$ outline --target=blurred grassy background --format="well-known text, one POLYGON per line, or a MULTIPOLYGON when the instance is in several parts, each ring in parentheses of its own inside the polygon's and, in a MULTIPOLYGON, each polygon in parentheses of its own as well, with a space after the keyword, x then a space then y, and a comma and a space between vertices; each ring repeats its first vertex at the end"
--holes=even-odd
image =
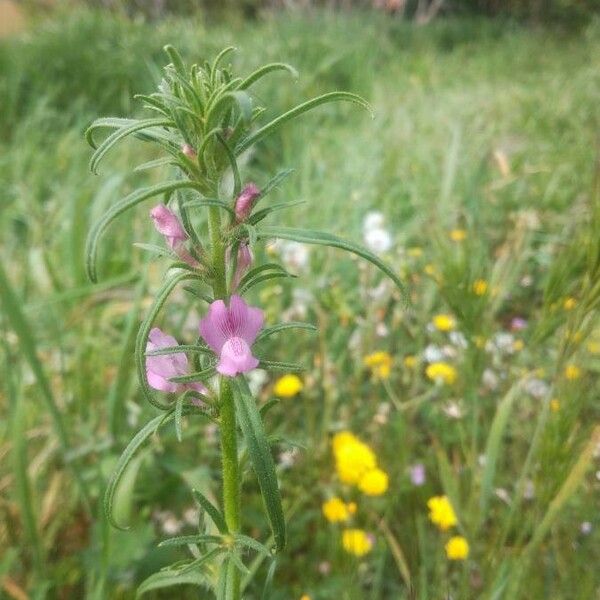
MULTIPOLYGON (((401 371, 403 355, 420 355, 427 343, 426 325, 436 310, 460 311, 450 290, 422 273, 428 265, 446 274, 446 282, 478 274, 495 280, 500 296, 483 312, 460 316, 463 329, 491 335, 520 314, 541 326, 524 338, 524 354, 495 367, 504 383, 482 399, 488 428, 498 399, 521 370, 553 369, 567 316, 551 316, 549 306, 579 291, 584 268, 572 246, 586 247, 600 115, 600 22, 592 19, 573 30, 471 16, 451 17, 420 26, 380 11, 266 12, 249 21, 238 12, 224 20, 211 12, 151 18, 70 6, 27 15, 21 33, 0 39, 0 242, 5 300, 1 321, 3 353, 0 434, 0 578, 6 597, 133 598, 136 584, 176 556, 173 550, 155 549, 172 517, 180 528, 191 505, 189 486, 217 493, 218 452, 213 433, 200 425, 187 428, 184 445, 165 435, 141 454, 135 492, 123 495, 123 511, 136 526, 132 533, 109 530, 97 502, 120 450, 154 411, 139 402, 131 360, 132 333, 161 276, 161 263, 151 262, 131 243, 146 240, 151 232, 146 205, 108 233, 101 258, 102 283, 92 287, 83 274, 83 246, 89 223, 109 204, 142 182, 158 181, 154 173, 129 174, 131 166, 155 157, 141 142, 131 141, 112 155, 96 178, 86 168, 90 153, 83 140, 85 125, 98 116, 129 116, 140 112, 132 94, 151 92, 160 75, 164 43, 174 43, 188 60, 203 61, 228 44, 239 48, 232 62, 242 73, 269 60, 289 62, 301 72, 297 84, 273 77, 256 88, 257 99, 279 111, 318 93, 340 88, 361 94, 374 105, 375 119, 346 107, 325 108, 268 140, 245 168, 246 177, 262 184, 278 168, 293 166, 297 171, 276 194, 307 201, 284 218, 360 239, 366 211, 383 211, 396 243, 388 258, 411 282, 416 308, 406 320, 388 301, 373 301, 374 274, 333 252, 314 252, 301 284, 312 296, 308 318, 323 328, 318 342, 304 338, 272 345, 283 357, 304 356, 310 366, 303 399, 272 410, 272 428, 307 445, 291 471, 282 463, 283 495, 291 512, 291 548, 279 566, 273 598, 401 598, 402 581, 385 543, 368 566, 356 567, 343 558, 319 511, 333 476, 327 433, 344 426, 377 442, 378 453, 397 484, 388 500, 371 508, 386 518, 405 550, 422 598, 438 598, 457 582, 435 551, 435 535, 423 531, 425 498, 439 491, 439 456, 430 451, 432 438, 444 448, 459 475, 456 425, 439 411, 372 419, 386 396, 361 368, 362 355, 383 346, 398 358, 395 389, 404 398, 420 397, 430 386, 423 378, 401 371), (454 262, 444 232, 463 227, 474 241, 466 256, 454 262), (427 490, 411 490, 404 472, 417 458, 431 467, 427 490), (47 407, 57 406, 65 431, 65 451, 47 407), (74 482, 73 467, 84 482, 92 503, 87 508, 74 482), (362 342, 348 351, 349 338, 359 330, 362 342), (392 333, 382 337, 375 326, 382 321, 392 333)), ((523 598, 592 598, 598 591, 599 534, 581 538, 579 523, 592 520, 597 526, 598 482, 591 476, 534 563, 523 598)), ((531 477, 536 480, 537 500, 518 514, 515 529, 532 533, 598 420, 598 356, 590 352, 580 359, 588 375, 561 393, 573 408, 547 430, 531 477)), ((524 460, 538 406, 529 401, 520 404, 497 486, 511 487, 524 460)), ((481 597, 511 549, 504 556, 485 546, 456 598, 481 597)), ((264 289, 259 297, 273 316, 295 305, 290 289, 279 286, 264 289)), ((173 329, 192 334, 198 313, 187 300, 164 317, 173 329)), ((467 360, 469 381, 456 398, 477 390, 483 365, 467 360)), ((245 507, 257 534, 265 529, 258 502, 245 507)), ((483 537, 495 537, 497 512, 479 529, 483 537)), ((587 332, 595 324, 595 306, 585 314, 587 332)), ((248 597, 259 597, 259 586, 249 588, 248 597)), ((268 383, 260 397, 272 394, 268 383)))

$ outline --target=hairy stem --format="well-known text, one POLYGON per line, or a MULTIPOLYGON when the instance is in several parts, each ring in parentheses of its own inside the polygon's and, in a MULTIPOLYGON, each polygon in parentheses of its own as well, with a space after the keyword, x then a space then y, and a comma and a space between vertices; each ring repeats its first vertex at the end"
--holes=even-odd
MULTIPOLYGON (((227 378, 221 376, 219 390, 220 430, 222 465, 223 497, 223 507, 226 524, 230 533, 236 533, 240 530, 241 520, 240 480, 237 450, 237 439, 235 406, 232 390, 227 378)), ((213 290, 215 299, 224 299, 227 295, 226 266, 225 261, 225 249, 221 236, 221 221, 218 207, 211 207, 209 215, 209 223, 212 257, 212 265, 214 273, 213 290)), ((237 600, 241 599, 240 584, 240 571, 230 562, 227 575, 229 596, 232 600, 237 600)))
MULTIPOLYGON (((220 385, 220 420, 223 487, 223 500, 225 520, 230 532, 235 534, 240 528, 240 492, 237 450, 236 423, 234 399, 230 385, 226 378, 221 378, 220 385)), ((235 591, 231 597, 235 600, 240 598, 240 575, 237 568, 229 569, 229 585, 235 591)))

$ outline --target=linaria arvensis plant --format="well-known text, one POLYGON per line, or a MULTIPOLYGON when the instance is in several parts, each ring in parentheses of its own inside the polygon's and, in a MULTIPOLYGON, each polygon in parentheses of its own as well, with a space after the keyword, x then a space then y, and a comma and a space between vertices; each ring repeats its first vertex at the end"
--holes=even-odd
POLYGON ((271 279, 291 276, 281 265, 273 262, 254 264, 254 246, 276 238, 334 247, 359 255, 377 266, 401 288, 401 283, 393 271, 368 250, 325 232, 263 224, 266 218, 294 203, 268 204, 262 201, 292 170, 279 171, 262 189, 244 180, 237 161, 242 154, 293 118, 329 102, 347 101, 369 109, 368 103, 358 96, 347 92, 330 92, 301 104, 262 125, 257 124, 265 109, 256 106, 249 89, 263 77, 280 70, 295 75, 294 68, 282 63, 267 64, 244 78, 233 75, 230 67, 220 66, 233 48, 225 48, 212 63, 187 68, 175 48, 165 47, 170 59, 157 93, 137 97, 158 116, 145 119, 103 118, 92 123, 85 136, 95 149, 89 165, 94 174, 107 151, 129 135, 160 146, 164 156, 141 167, 171 166, 174 174, 170 180, 135 191, 113 205, 91 228, 86 246, 86 268, 91 281, 97 281, 96 257, 99 238, 114 219, 140 203, 160 196, 164 200, 149 212, 156 228, 165 237, 165 247, 157 250, 171 259, 165 280, 137 334, 135 359, 140 386, 147 400, 162 412, 135 435, 120 458, 107 488, 104 501, 107 518, 117 528, 113 513, 115 493, 128 464, 142 444, 163 425, 173 421, 180 442, 183 418, 203 417, 216 422, 220 431, 222 470, 222 508, 217 507, 198 491, 193 491, 196 500, 218 531, 218 536, 206 533, 169 539, 162 544, 196 546, 193 557, 149 578, 141 587, 180 583, 185 573, 198 575, 195 580, 211 587, 218 598, 237 599, 241 598, 241 574, 248 572, 242 561, 242 551, 253 551, 270 556, 285 549, 286 527, 277 478, 261 413, 249 389, 245 374, 258 366, 268 370, 298 371, 301 366, 260 356, 253 345, 276 332, 294 328, 315 330, 311 324, 288 322, 265 327, 262 309, 251 306, 242 298, 252 288, 271 279), (242 436, 260 488, 272 534, 272 548, 242 534, 241 493, 242 474, 238 458, 238 432, 242 436), (155 318, 176 287, 185 283, 184 289, 193 294, 204 317, 199 323, 198 339, 192 344, 179 346, 175 338, 154 326, 155 318), (93 136, 102 129, 115 130, 97 146, 93 136), (207 220, 199 218, 206 210, 207 220))

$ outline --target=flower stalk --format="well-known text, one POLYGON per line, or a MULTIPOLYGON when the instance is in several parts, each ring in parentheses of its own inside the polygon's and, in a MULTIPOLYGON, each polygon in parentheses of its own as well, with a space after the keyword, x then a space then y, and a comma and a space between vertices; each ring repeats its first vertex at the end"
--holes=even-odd
MULTIPOLYGON (((115 205, 92 226, 86 246, 86 267, 91 280, 96 281, 97 243, 108 225, 122 213, 151 197, 164 196, 164 201, 150 211, 156 230, 163 235, 167 249, 158 248, 160 253, 175 259, 168 269, 176 271, 163 284, 139 330, 134 355, 141 389, 148 402, 166 413, 152 420, 134 436, 120 458, 105 494, 105 512, 110 523, 120 528, 113 515, 114 498, 128 465, 142 444, 162 426, 174 420, 178 441, 182 441, 182 420, 202 415, 219 424, 222 474, 222 507, 217 507, 195 489, 192 495, 220 533, 220 542, 210 549, 200 540, 190 561, 176 564, 171 569, 187 571, 202 566, 198 573, 214 591, 218 600, 241 599, 241 574, 248 572, 240 557, 249 551, 259 551, 266 557, 285 548, 286 526, 272 451, 262 416, 244 375, 259 365, 263 368, 302 370, 301 366, 255 355, 254 341, 286 328, 316 329, 305 323, 276 324, 265 329, 262 309, 247 304, 244 298, 249 290, 272 279, 291 276, 283 266, 272 262, 254 266, 253 246, 275 238, 333 247, 351 252, 373 263, 403 289, 395 272, 367 249, 324 232, 263 225, 262 221, 285 206, 280 203, 256 210, 256 204, 293 171, 283 170, 261 186, 244 180, 236 157, 292 119, 328 102, 346 101, 368 108, 364 99, 346 92, 332 92, 301 104, 257 128, 254 124, 263 112, 247 89, 269 73, 280 71, 295 72, 291 67, 277 63, 263 67, 243 79, 234 77, 230 67, 220 66, 232 48, 222 51, 212 65, 187 67, 173 47, 166 47, 170 60, 157 93, 141 97, 147 109, 160 113, 160 118, 139 119, 99 119, 88 130, 85 137, 96 149, 90 163, 93 172, 110 148, 127 136, 134 135, 158 145, 166 156, 149 164, 169 164, 176 168, 173 180, 135 191, 115 205), (200 339, 194 344, 180 344, 175 337, 162 332, 155 323, 172 292, 185 281, 192 286, 184 288, 198 300, 208 304, 198 325, 200 339), (249 463, 257 477, 273 542, 272 549, 242 534, 241 487, 243 475, 238 458, 238 433, 242 433, 249 463), (231 198, 219 197, 227 175, 234 177, 231 198), (116 129, 96 148, 93 134, 105 128, 116 129), (194 218, 193 210, 208 211, 207 220, 194 218), (197 355, 192 368, 186 354, 190 351, 197 355), (214 562, 215 570, 204 569, 204 562, 214 562), (208 575, 217 572, 216 582, 208 575)), ((369 491, 376 493, 385 485, 380 476, 369 483, 369 491)))

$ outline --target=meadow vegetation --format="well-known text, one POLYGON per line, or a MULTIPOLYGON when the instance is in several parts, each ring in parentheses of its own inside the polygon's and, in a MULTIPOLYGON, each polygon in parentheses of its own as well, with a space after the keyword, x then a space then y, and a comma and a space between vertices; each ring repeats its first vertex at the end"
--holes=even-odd
MULTIPOLYGON (((134 244, 156 236, 145 204, 107 232, 99 257, 99 284, 88 282, 82 254, 89 225, 113 203, 138 186, 160 182, 161 172, 131 168, 157 157, 147 144, 131 138, 106 158, 98 176, 90 174, 83 131, 97 116, 139 116, 142 106, 132 95, 152 92, 166 61, 162 47, 173 42, 189 62, 211 59, 227 44, 240 48, 230 59, 242 74, 267 61, 287 61, 300 71, 292 85, 278 74, 255 87, 256 100, 283 110, 321 92, 347 89, 372 103, 375 118, 345 105, 324 106, 262 142, 243 162, 243 178, 263 186, 278 168, 296 168, 268 201, 304 201, 286 213, 287 224, 325 229, 363 243, 382 256, 407 285, 410 304, 373 268, 332 250, 281 242, 266 248, 298 276, 292 288, 286 281, 267 282, 249 295, 271 322, 284 318, 315 323, 319 334, 269 338, 271 354, 306 364, 300 376, 255 373, 251 383, 261 403, 280 398, 266 415, 288 523, 288 548, 273 561, 256 556, 243 598, 291 599, 503 598, 588 600, 600 593, 600 524, 598 517, 600 458, 599 390, 600 352, 600 182, 597 145, 600 126, 600 24, 593 21, 575 34, 471 18, 443 20, 420 27, 373 13, 271 15, 254 22, 209 23, 198 17, 147 22, 86 10, 61 13, 0 44, 0 317, 2 358, 0 397, 0 593, 12 598, 135 598, 137 586, 164 566, 187 556, 184 548, 157 546, 164 537, 197 531, 200 512, 190 491, 193 487, 219 503, 219 441, 213 426, 188 422, 180 443, 173 426, 148 439, 128 471, 114 510, 132 528, 122 533, 107 524, 100 501, 111 472, 127 441, 157 413, 139 393, 132 356, 137 327, 163 277, 162 261, 134 244)), ((196 301, 182 293, 160 318, 166 330, 182 332, 190 344, 202 315, 196 301)), ((269 541, 256 479, 247 471, 243 509, 248 535, 269 541)), ((198 598, 198 588, 188 586, 147 592, 147 598, 198 598)))

